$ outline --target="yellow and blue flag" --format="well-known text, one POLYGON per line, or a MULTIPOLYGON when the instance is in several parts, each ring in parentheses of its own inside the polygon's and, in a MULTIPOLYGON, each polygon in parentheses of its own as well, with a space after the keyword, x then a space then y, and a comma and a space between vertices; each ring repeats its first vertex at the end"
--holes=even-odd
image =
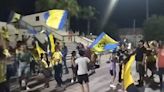
POLYGON ((47 48, 47 53, 49 53, 49 55, 52 55, 53 52, 54 54, 55 50, 55 46, 54 35, 51 33, 47 31, 45 33, 47 37, 48 41, 47 48))
POLYGON ((100 52, 109 51, 116 49, 118 45, 118 42, 113 39, 106 34, 107 33, 102 32, 96 39, 89 47, 90 48, 94 51, 96 52, 100 52))
MULTIPOLYGON (((128 63, 123 64, 122 73, 121 78, 122 76, 123 81, 123 85, 124 89, 126 89, 127 90, 129 86, 130 88, 130 85, 134 84, 134 81, 132 77, 131 70, 132 64, 134 63, 135 59, 135 54, 131 56, 130 57, 129 61, 126 62, 128 63)), ((132 86, 131 85, 131 87, 132 87, 132 86)))
POLYGON ((63 28, 65 23, 67 19, 68 12, 65 10, 58 10, 54 9, 56 10, 51 10, 47 11, 44 15, 45 21, 46 19, 46 24, 50 27, 57 29, 62 29, 63 28))
POLYGON ((49 49, 51 52, 52 53, 53 53, 55 52, 55 48, 54 37, 52 33, 51 32, 48 36, 49 48, 49 49))

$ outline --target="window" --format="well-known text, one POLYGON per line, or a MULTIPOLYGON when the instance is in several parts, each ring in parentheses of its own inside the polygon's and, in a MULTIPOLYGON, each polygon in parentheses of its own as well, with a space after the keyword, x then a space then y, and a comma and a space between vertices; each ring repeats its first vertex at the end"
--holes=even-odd
POLYGON ((36 16, 36 21, 39 21, 39 16, 36 16))

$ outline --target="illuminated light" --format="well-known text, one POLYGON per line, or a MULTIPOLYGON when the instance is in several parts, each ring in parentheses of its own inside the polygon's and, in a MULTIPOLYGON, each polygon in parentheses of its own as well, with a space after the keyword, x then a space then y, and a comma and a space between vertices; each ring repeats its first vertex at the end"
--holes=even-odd
POLYGON ((103 29, 111 15, 112 15, 112 13, 116 6, 119 0, 110 0, 108 8, 104 17, 102 21, 101 29, 103 29))

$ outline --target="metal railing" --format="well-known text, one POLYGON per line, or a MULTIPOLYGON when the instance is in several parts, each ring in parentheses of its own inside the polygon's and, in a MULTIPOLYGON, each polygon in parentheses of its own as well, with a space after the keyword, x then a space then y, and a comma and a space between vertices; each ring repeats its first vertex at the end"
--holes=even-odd
POLYGON ((56 38, 61 41, 66 42, 71 42, 82 43, 87 46, 91 44, 92 42, 92 41, 85 39, 84 38, 79 36, 79 35, 76 34, 72 35, 62 35, 58 33, 57 33, 55 29, 52 29, 42 25, 34 26, 26 22, 27 21, 20 20, 19 23, 19 28, 30 29, 31 30, 35 30, 39 32, 43 30, 48 30, 46 31, 52 32, 55 37, 56 38))
POLYGON ((79 36, 75 36, 75 42, 77 43, 81 43, 86 46, 87 46, 91 45, 93 41, 88 41, 90 40, 84 39, 84 38, 79 36))
POLYGON ((54 29, 49 28, 42 25, 37 25, 39 26, 32 26, 36 29, 34 30, 46 30, 53 33, 54 36, 59 40, 65 42, 75 42, 75 36, 79 36, 75 34, 76 35, 62 35, 56 32, 56 30, 54 29))

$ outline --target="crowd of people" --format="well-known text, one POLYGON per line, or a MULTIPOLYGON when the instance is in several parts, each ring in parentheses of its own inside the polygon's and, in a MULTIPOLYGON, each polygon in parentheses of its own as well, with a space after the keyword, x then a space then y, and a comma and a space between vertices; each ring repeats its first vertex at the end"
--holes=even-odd
MULTIPOLYGON (((69 70, 67 64, 67 60, 66 58, 68 53, 68 49, 64 42, 62 44, 54 38, 55 48, 55 52, 38 52, 37 44, 36 44, 38 40, 36 37, 30 37, 22 35, 22 40, 17 40, 16 38, 16 47, 14 48, 9 46, 10 40, 9 42, 8 38, 3 36, 3 34, 0 34, 0 60, 1 58, 0 67, 0 88, 1 92, 10 92, 10 77, 13 76, 17 76, 18 82, 20 86, 20 90, 29 90, 28 83, 29 82, 31 78, 41 81, 45 84, 44 87, 47 88, 50 86, 49 83, 50 79, 54 76, 54 80, 55 78, 57 84, 56 88, 65 88, 65 85, 62 79, 62 75, 64 74, 68 74, 69 70), (33 38, 32 45, 32 47, 28 47, 27 41, 31 38, 33 38)), ((73 71, 71 83, 77 82, 77 79, 82 85, 84 80, 84 82, 88 83, 89 79, 87 74, 88 72, 88 64, 86 63, 90 62, 90 58, 92 57, 92 61, 96 60, 95 58, 90 55, 92 54, 85 54, 90 52, 89 50, 85 49, 83 45, 79 44, 77 47, 77 51, 72 51, 71 61, 72 73, 73 71), (78 57, 78 53, 76 52, 79 52, 80 57, 78 57), (88 55, 87 57, 85 56, 88 55), (81 58, 84 57, 86 58, 81 58)), ((87 88, 88 88, 89 91, 89 85, 87 88)))
MULTIPOLYGON (((43 83, 45 83, 44 87, 47 88, 50 86, 49 83, 50 79, 54 76, 55 81, 56 80, 57 84, 56 88, 65 88, 65 85, 62 79, 62 75, 64 74, 68 74, 69 70, 67 64, 67 60, 66 58, 68 53, 68 49, 64 42, 63 44, 62 44, 54 39, 55 47, 55 52, 49 53, 39 53, 36 48, 36 44, 34 43, 38 40, 33 39, 33 47, 31 48, 30 49, 26 43, 29 38, 30 37, 26 37, 22 36, 22 40, 21 41, 17 41, 17 44, 15 48, 11 48, 8 43, 9 43, 9 40, 1 34, 0 35, 0 88, 1 92, 10 92, 10 85, 9 87, 10 81, 10 77, 16 74, 18 77, 20 88, 20 89, 24 89, 29 90, 28 83, 31 77, 32 77, 39 81, 43 81, 43 83), (13 69, 9 69, 8 66, 10 65, 13 64, 15 68, 13 69), (15 59, 11 61, 11 57, 15 59)), ((124 81, 123 80, 122 75, 122 71, 130 56, 135 53, 136 69, 139 74, 138 86, 144 86, 144 81, 145 77, 148 77, 153 78, 154 74, 158 74, 160 78, 160 81, 161 91, 163 86, 162 81, 163 81, 162 76, 164 73, 164 43, 155 41, 145 42, 141 40, 136 48, 127 48, 126 44, 120 44, 118 49, 117 49, 113 51, 109 61, 110 61, 111 66, 110 67, 110 73, 112 76, 111 87, 115 87, 114 82, 117 79, 116 76, 118 72, 118 81, 121 86, 124 81), (147 72, 148 68, 151 72, 151 76, 148 76, 147 72), (118 65, 119 66, 119 70, 117 73, 116 66, 118 65)), ((89 49, 91 48, 87 48, 82 44, 78 44, 77 49, 77 51, 72 51, 71 55, 71 59, 72 77, 71 83, 78 82, 81 86, 81 91, 83 92, 88 92, 90 91, 89 86, 89 78, 88 71, 90 70, 95 73, 95 68, 99 68, 98 61, 98 55, 94 52, 89 49), (85 90, 84 86, 85 88, 86 86, 86 91, 85 90)), ((126 90, 129 92, 138 92, 136 87, 135 89, 134 87, 136 86, 129 86, 133 88, 129 88, 126 90)))
MULTIPOLYGON (((124 67, 123 68, 124 63, 129 56, 133 53, 135 53, 136 71, 139 75, 138 85, 135 85, 135 87, 141 87, 145 86, 144 84, 146 83, 146 79, 150 78, 150 79, 154 80, 154 74, 159 75, 160 83, 160 89, 162 92, 163 86, 164 84, 162 84, 163 80, 162 77, 164 73, 163 68, 164 70, 164 61, 163 63, 164 57, 164 43, 162 41, 156 42, 158 41, 152 41, 146 42, 142 40, 140 40, 137 47, 135 48, 128 49, 126 45, 127 44, 122 44, 119 49, 112 53, 112 56, 110 58, 110 73, 112 77, 111 84, 110 86, 112 87, 116 87, 116 85, 114 85, 114 81, 117 79, 116 76, 117 74, 118 76, 118 81, 121 86, 123 81, 122 74, 123 71, 122 71, 124 67), (119 72, 116 71, 116 66, 119 66, 119 72), (148 73, 148 70, 152 71, 151 72, 151 74, 148 73)), ((132 91, 127 91, 130 92, 140 92, 135 88, 133 88, 132 91)))

